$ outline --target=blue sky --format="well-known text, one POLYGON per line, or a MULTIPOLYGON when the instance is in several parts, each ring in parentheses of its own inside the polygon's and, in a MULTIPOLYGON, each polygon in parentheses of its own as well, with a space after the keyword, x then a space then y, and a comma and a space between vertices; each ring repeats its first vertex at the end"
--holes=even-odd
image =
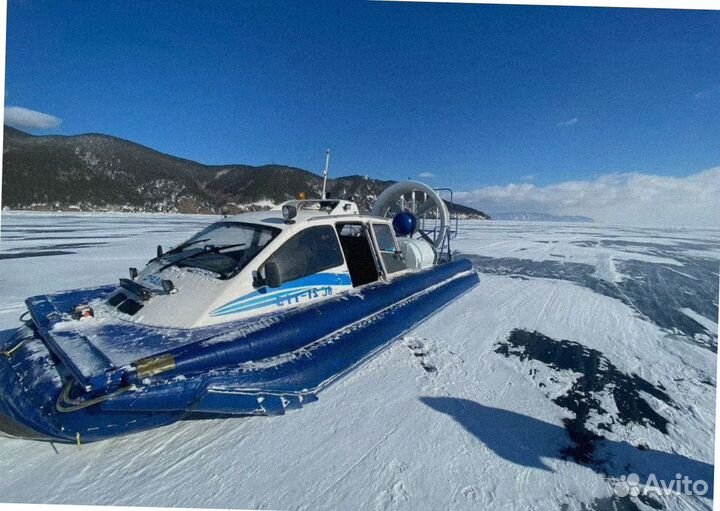
POLYGON ((6 105, 42 112, 63 121, 57 127, 28 129, 33 134, 101 132, 123 137, 169 153, 207 163, 282 163, 320 171, 326 146, 333 150, 331 174, 363 174, 395 180, 432 172, 434 184, 467 190, 525 182, 541 188, 576 179, 592 181, 612 173, 635 173, 682 178, 720 165, 720 12, 360 2, 55 2, 10 0, 8 12, 6 105))

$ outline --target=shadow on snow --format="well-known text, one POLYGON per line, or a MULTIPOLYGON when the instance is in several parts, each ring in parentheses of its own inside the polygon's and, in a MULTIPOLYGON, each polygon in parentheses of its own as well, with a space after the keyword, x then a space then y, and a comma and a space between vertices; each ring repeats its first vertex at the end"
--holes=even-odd
MULTIPOLYGON (((486 406, 470 400, 450 397, 420 397, 422 402, 433 409, 449 416, 501 458, 521 466, 547 471, 553 470, 542 460, 555 458, 573 462, 561 452, 572 444, 565 428, 511 411, 486 406)), ((631 473, 639 474, 640 481, 645 481, 652 473, 659 481, 670 484, 679 472, 693 481, 704 480, 708 486, 706 497, 713 498, 713 465, 691 459, 681 455, 648 449, 639 449, 625 442, 619 442, 602 439, 593 461, 581 464, 600 474, 618 479, 631 473)))

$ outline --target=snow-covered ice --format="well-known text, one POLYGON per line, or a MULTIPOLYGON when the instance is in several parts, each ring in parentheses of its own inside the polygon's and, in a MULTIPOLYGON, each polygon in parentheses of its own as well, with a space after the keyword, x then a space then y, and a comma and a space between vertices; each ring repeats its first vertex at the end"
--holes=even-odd
MULTIPOLYGON (((321 393, 319 401, 284 416, 186 421, 152 431, 78 447, 0 438, 0 501, 89 504, 306 509, 368 508, 375 509, 614 509, 708 509, 712 498, 674 494, 618 497, 612 490, 629 473, 671 481, 677 472, 712 486, 720 231, 628 228, 608 225, 465 221, 452 248, 472 259, 481 274, 481 284, 394 344, 371 361, 321 393)), ((114 282, 131 266, 142 267, 161 243, 165 248, 179 243, 217 217, 152 215, 3 213, 0 248, 0 337, 16 327, 27 295, 114 282)))

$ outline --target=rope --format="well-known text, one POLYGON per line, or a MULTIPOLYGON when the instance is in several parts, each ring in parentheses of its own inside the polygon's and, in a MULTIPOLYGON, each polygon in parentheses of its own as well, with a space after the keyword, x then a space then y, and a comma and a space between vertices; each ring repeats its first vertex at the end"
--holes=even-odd
POLYGON ((131 389, 133 386, 128 386, 120 388, 114 392, 86 400, 82 400, 78 398, 70 398, 70 390, 74 381, 70 380, 65 384, 62 392, 61 392, 56 401, 56 411, 63 413, 69 413, 95 405, 117 396, 131 389), (66 406, 67 403, 71 406, 66 406))
POLYGON ((26 337, 19 342, 13 347, 8 350, 2 351, 0 351, 0 355, 10 358, 12 355, 30 339, 30 337, 26 337))

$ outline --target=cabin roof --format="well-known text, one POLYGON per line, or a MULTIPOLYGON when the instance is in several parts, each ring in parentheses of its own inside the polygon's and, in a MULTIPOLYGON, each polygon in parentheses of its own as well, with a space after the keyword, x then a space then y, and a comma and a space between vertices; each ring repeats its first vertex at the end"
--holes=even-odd
POLYGON ((296 200, 288 201, 270 210, 264 211, 247 212, 227 217, 225 221, 250 223, 267 225, 284 230, 291 227, 311 221, 316 224, 327 222, 332 224, 337 220, 349 220, 353 219, 389 222, 387 218, 376 217, 360 214, 356 204, 350 201, 333 199, 325 201, 315 200, 296 200), (297 216, 293 218, 294 223, 285 223, 282 213, 282 208, 285 204, 297 207, 297 216))

